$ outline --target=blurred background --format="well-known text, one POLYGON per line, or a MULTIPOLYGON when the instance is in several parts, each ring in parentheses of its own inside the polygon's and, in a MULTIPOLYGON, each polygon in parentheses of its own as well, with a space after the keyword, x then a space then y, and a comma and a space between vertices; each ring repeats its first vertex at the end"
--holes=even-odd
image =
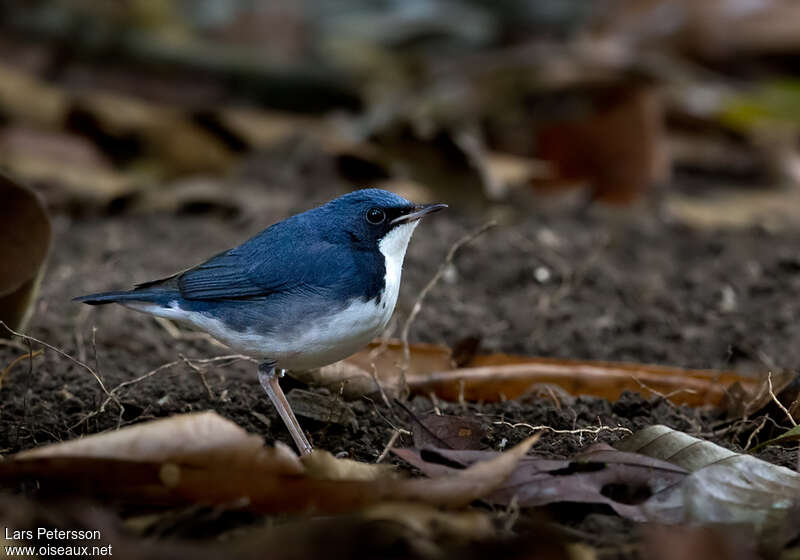
MULTIPOLYGON (((400 338, 416 300, 442 267, 407 333, 411 343, 436 343, 445 368, 469 365, 476 356, 514 365, 527 356, 632 362, 731 371, 750 379, 772 371, 777 394, 800 372, 800 6, 796 0, 226 0, 3 0, 0 4, 0 321, 37 339, 8 337, 0 325, 0 459, 9 453, 185 412, 212 410, 268 441, 291 441, 274 409, 256 385, 253 364, 236 358, 204 334, 116 306, 93 308, 70 300, 91 292, 121 289, 185 269, 240 243, 271 224, 356 188, 383 187, 419 202, 447 202, 449 209, 423 221, 409 247, 397 310, 385 336, 400 338), (496 222, 446 261, 450 249, 490 220, 496 222)), ((604 376, 577 377, 569 391, 548 384, 501 403, 464 402, 464 384, 459 384, 459 404, 418 395, 407 403, 422 416, 472 414, 467 434, 494 450, 508 449, 540 424, 551 429, 534 448, 556 458, 570 457, 593 441, 614 442, 621 432, 661 423, 742 450, 777 435, 798 418, 795 391, 782 411, 759 417, 753 399, 730 390, 729 410, 678 408, 666 398, 689 390, 652 390, 632 374, 643 394, 604 392, 604 376)), ((342 394, 288 377, 281 382, 293 403, 315 447, 370 463, 390 459, 389 447, 418 444, 418 428, 384 394, 342 403, 342 394)), ((129 527, 145 535, 208 537, 245 524, 201 509, 129 527)), ((634 523, 592 506, 584 524, 568 506, 554 518, 570 527, 570 540, 598 534, 597 547, 636 538, 634 523)), ((519 558, 547 547, 539 517, 521 517, 515 500, 493 518, 498 531, 533 535, 519 558)), ((757 453, 772 462, 797 469, 796 448, 771 446, 757 453)), ((370 524, 349 539, 404 550, 370 524)), ((15 528, 33 511, 0 499, 0 514, 15 528)), ((75 506, 91 528, 111 524, 82 502, 75 506)), ((668 554, 686 537, 655 539, 653 550, 668 554)), ((324 542, 302 529, 297 544, 324 542)), ((59 524, 49 512, 30 527, 59 524)), ((638 484, 623 503, 645 499, 638 484)), ((719 376, 707 374, 721 395, 719 376)), ((283 543, 262 550, 293 550, 283 543)))
POLYGON ((489 219, 499 224, 458 253, 412 326, 410 339, 494 351, 751 371, 800 365, 798 214, 800 210, 800 4, 789 0, 543 0, 538 2, 469 0, 308 0, 296 2, 127 0, 118 2, 10 0, 0 6, 0 166, 41 195, 52 220, 53 242, 29 330, 84 358, 95 350, 124 378, 187 350, 209 353, 208 340, 168 337, 151 319, 117 309, 95 311, 69 302, 71 297, 92 291, 121 288, 188 267, 251 236, 271 223, 358 187, 384 187, 420 202, 445 201, 452 209, 425 222, 412 241, 393 333, 454 242, 489 219))

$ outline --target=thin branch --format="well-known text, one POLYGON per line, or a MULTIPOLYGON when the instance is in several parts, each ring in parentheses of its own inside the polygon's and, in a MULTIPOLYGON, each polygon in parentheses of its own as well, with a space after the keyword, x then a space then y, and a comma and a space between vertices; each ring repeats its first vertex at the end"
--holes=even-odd
POLYGON ((768 371, 767 381, 768 385, 769 394, 771 398, 775 403, 786 415, 794 428, 797 426, 797 422, 796 422, 791 414, 788 410, 779 400, 775 394, 773 388, 771 376, 772 376, 772 372, 768 371))
POLYGON ((505 421, 494 421, 493 424, 498 425, 504 425, 513 429, 517 429, 523 427, 535 431, 546 430, 558 434, 570 434, 574 435, 589 434, 596 435, 604 431, 615 432, 622 432, 628 434, 633 434, 632 430, 619 426, 616 427, 603 425, 602 423, 596 427, 586 428, 578 428, 570 430, 558 429, 543 425, 536 426, 520 422, 516 423, 512 423, 505 421))
POLYGON ((0 321, 0 326, 13 335, 21 338, 24 340, 32 341, 45 347, 68 359, 77 365, 87 370, 96 380, 105 394, 110 396, 111 394, 107 389, 105 385, 97 373, 92 367, 50 344, 25 334, 17 332, 12 329, 2 321, 0 321))
POLYGON ((394 429, 392 434, 386 446, 377 459, 375 463, 381 463, 386 457, 393 447, 397 440, 401 434, 400 430, 394 429))
POLYGON ((405 364, 405 370, 410 362, 410 350, 408 341, 408 337, 411 325, 421 310, 424 299, 439 281, 453 261, 456 254, 461 248, 471 242, 489 229, 497 225, 495 221, 490 221, 468 234, 459 239, 452 245, 445 258, 434 275, 420 292, 404 325, 402 330, 401 339, 403 343, 405 364))

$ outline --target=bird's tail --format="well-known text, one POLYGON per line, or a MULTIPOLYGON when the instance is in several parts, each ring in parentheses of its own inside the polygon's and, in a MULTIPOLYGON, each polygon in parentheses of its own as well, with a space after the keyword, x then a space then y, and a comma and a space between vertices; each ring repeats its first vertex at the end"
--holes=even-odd
POLYGON ((161 298, 165 295, 163 291, 135 290, 129 291, 121 291, 97 293, 73 298, 73 301, 84 303, 91 305, 100 305, 112 303, 127 303, 136 301, 141 302, 153 302, 161 298))

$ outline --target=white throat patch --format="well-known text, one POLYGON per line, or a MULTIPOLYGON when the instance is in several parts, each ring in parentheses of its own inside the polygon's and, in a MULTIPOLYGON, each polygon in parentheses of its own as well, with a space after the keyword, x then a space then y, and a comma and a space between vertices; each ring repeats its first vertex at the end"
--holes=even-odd
POLYGON ((386 323, 390 317, 398 298, 403 263, 405 254, 412 235, 420 221, 416 220, 409 223, 398 225, 387 233, 379 242, 379 249, 384 257, 386 270, 385 289, 382 300, 387 306, 388 314, 386 323))

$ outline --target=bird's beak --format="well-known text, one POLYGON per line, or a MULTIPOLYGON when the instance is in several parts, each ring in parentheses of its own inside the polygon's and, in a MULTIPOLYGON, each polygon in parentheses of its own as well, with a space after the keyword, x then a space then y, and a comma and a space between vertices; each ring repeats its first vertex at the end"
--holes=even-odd
POLYGON ((413 208, 411 212, 398 217, 391 221, 390 224, 393 225, 412 222, 420 219, 426 215, 432 213, 448 208, 448 204, 436 203, 438 204, 418 205, 413 208))

